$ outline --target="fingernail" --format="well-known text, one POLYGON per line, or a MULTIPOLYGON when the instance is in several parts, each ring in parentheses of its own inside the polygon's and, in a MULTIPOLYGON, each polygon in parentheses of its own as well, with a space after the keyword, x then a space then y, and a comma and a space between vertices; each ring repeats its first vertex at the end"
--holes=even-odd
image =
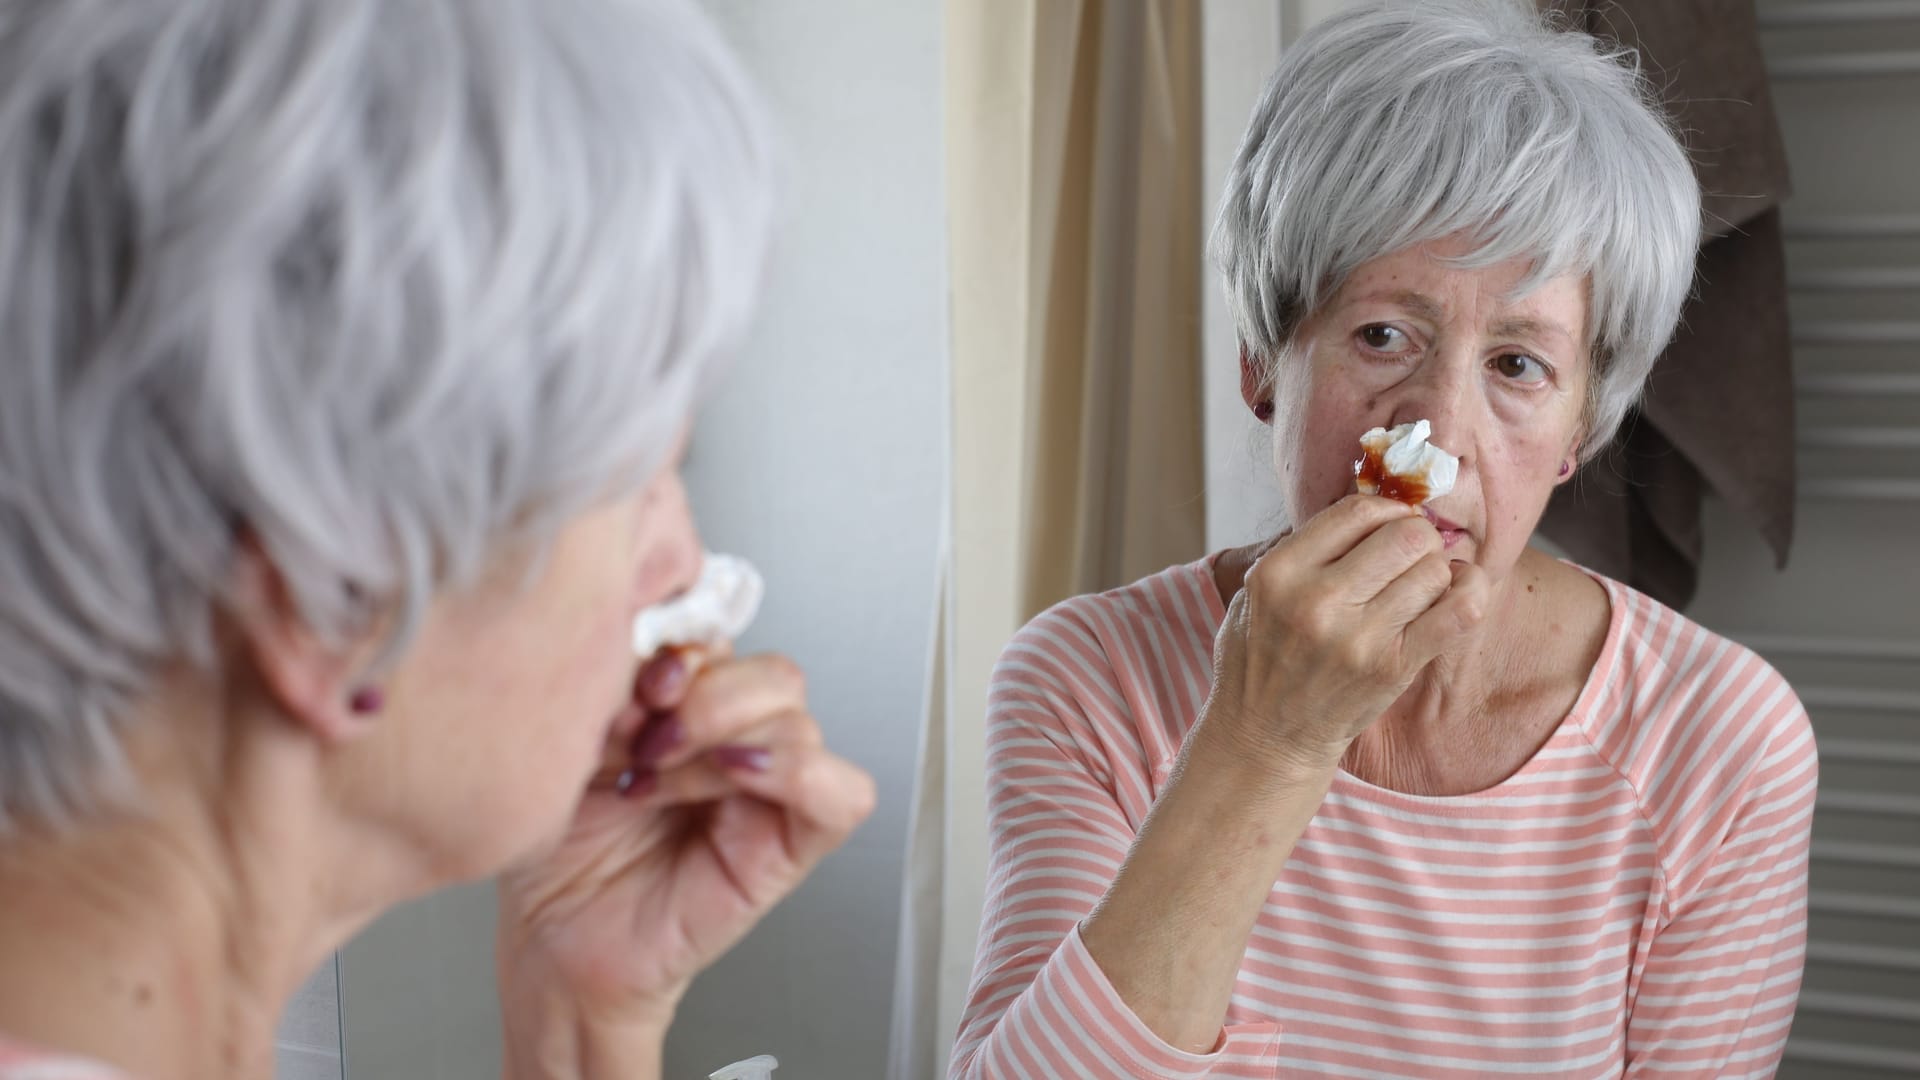
POLYGON ((658 786, 658 772, 651 768, 629 768, 621 773, 616 782, 616 790, 621 796, 629 798, 638 798, 650 793, 658 786))
POLYGON ((631 756, 634 765, 644 767, 654 766, 684 740, 684 726, 676 715, 667 714, 657 718, 640 732, 631 746, 631 756))
POLYGON ((765 772, 771 764, 772 753, 768 748, 759 747, 731 745, 716 748, 711 752, 714 759, 726 768, 755 772, 765 772))
POLYGON ((688 676, 688 664, 676 653, 668 653, 649 664, 642 674, 642 691, 644 697, 653 702, 664 702, 673 701, 683 688, 688 676))

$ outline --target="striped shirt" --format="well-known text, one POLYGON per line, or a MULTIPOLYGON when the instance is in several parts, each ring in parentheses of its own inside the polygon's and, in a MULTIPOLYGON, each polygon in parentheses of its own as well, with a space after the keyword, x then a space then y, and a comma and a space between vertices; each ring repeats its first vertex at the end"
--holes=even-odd
POLYGON ((1776 1070, 1795 1010, 1805 946, 1807 857, 1817 769, 1811 726, 1794 692, 1764 660, 1643 595, 1602 577, 1612 613, 1603 649, 1572 710, 1536 754, 1509 779, 1472 796, 1432 797, 1394 793, 1341 771, 1272 889, 1246 947, 1223 1030, 1210 1054, 1186 1053, 1160 1040, 1129 1010, 1087 952, 1078 929, 1117 873, 1209 691, 1212 645, 1225 611, 1206 562, 1179 566, 1106 594, 1074 598, 1037 617, 1010 643, 993 675, 986 726, 991 862, 975 971, 951 1067, 952 1078, 1099 1077, 1207 1078, 1768 1077, 1776 1070))

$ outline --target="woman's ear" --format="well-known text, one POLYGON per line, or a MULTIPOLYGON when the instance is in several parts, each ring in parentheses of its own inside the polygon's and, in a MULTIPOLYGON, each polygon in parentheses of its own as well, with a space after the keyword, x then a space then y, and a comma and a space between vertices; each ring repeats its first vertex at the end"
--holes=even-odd
POLYGON ((1240 388, 1243 400, 1249 409, 1257 409, 1262 401, 1270 400, 1269 373, 1265 364, 1251 354, 1244 342, 1239 346, 1240 388))
POLYGON ((1577 472, 1581 464, 1581 453, 1584 448, 1584 431, 1570 443, 1563 453, 1558 474, 1554 482, 1556 486, 1568 483, 1577 472))
POLYGON ((359 737, 373 729, 372 713, 377 712, 378 692, 354 685, 363 660, 353 654, 371 649, 331 647, 305 622, 284 577, 252 533, 243 532, 236 546, 234 566, 234 614, 245 652, 264 688, 287 718, 326 741, 339 742, 359 737))

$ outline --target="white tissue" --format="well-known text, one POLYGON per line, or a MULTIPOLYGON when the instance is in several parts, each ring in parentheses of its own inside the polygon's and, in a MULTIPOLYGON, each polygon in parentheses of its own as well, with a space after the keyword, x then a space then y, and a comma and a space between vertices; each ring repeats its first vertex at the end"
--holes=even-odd
MULTIPOLYGON (((1429 442, 1432 431, 1430 421, 1423 419, 1415 422, 1399 425, 1392 429, 1374 428, 1362 436, 1360 442, 1365 451, 1380 453, 1385 471, 1389 474, 1415 479, 1427 488, 1429 501, 1451 492, 1456 484, 1459 459, 1429 442)), ((1360 486, 1362 494, 1376 494, 1365 489, 1370 486, 1363 481, 1360 486)))
POLYGON ((644 658, 669 645, 709 645, 737 638, 755 618, 765 588, 759 572, 743 558, 709 552, 705 556, 701 575, 695 586, 677 599, 643 610, 634 620, 631 643, 636 654, 644 658))
POLYGON ((753 1058, 726 1066, 709 1074, 709 1080, 768 1080, 779 1063, 770 1055, 760 1055, 753 1058))

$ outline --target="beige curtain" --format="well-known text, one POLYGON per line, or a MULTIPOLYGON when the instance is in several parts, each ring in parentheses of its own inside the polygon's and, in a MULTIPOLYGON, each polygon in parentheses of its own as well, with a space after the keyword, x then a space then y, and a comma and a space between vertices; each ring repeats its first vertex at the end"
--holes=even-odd
POLYGON ((1000 649, 1026 619, 1066 596, 1109 588, 1203 553, 1205 524, 1200 354, 1203 227, 1198 3, 1179 0, 948 0, 945 23, 953 394, 953 513, 939 639, 908 857, 890 1072, 896 1080, 942 1076, 970 971, 985 880, 983 721, 988 673, 1000 649))
MULTIPOLYGON (((980 19, 989 7, 1026 8, 1033 25, 1032 96, 1024 126, 1030 142, 1024 298, 1026 336, 1019 357, 1032 399, 1023 419, 1028 447, 1021 614, 1033 615, 1064 596, 1112 587, 1200 553, 1204 526, 1199 356, 1201 257, 1199 7, 1188 0, 982 4, 955 0, 948 18, 980 19)), ((992 138, 991 155, 1016 136, 1016 117, 981 117, 970 135, 992 138)), ((954 243, 954 273, 1002 274, 1016 266, 963 263, 968 252, 954 243)), ((971 217, 1006 212, 997 205, 964 206, 954 200, 955 232, 971 217)), ((956 129, 948 142, 962 168, 955 141, 971 133, 956 129)), ((976 362, 956 348, 955 366, 976 362)), ((1007 363, 1008 357, 981 357, 979 362, 1007 363)), ((967 452, 964 429, 955 450, 967 452)))

